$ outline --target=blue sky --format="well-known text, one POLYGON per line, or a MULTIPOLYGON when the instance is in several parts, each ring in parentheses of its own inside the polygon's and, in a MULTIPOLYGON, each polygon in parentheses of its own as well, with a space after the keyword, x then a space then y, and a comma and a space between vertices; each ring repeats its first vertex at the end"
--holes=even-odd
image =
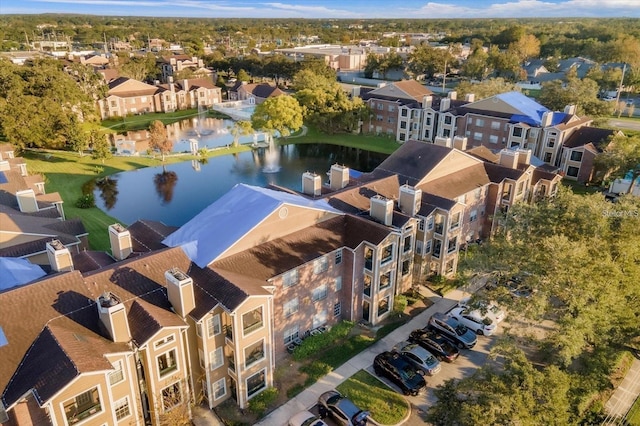
POLYGON ((246 0, 0 0, 0 14, 33 13, 73 13, 103 15, 134 16, 271 18, 342 18, 347 19, 370 18, 493 18, 516 17, 631 17, 640 18, 640 0, 440 0, 436 1, 414 0, 294 0, 267 1, 246 0))

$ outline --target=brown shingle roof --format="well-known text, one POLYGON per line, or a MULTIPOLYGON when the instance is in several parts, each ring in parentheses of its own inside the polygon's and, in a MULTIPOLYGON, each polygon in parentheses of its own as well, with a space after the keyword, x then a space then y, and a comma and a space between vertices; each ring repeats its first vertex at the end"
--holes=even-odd
POLYGON ((84 250, 79 253, 73 255, 73 261, 74 269, 78 270, 83 273, 103 268, 111 265, 116 262, 111 256, 104 252, 94 251, 86 251, 84 250))
POLYGON ((488 161, 494 163, 499 163, 499 156, 491 151, 490 149, 483 145, 480 145, 467 150, 465 152, 471 155, 484 161, 488 161))
POLYGON ((132 302, 128 308, 128 321, 132 337, 138 346, 142 346, 161 329, 167 327, 187 327, 187 325, 182 319, 172 312, 149 303, 141 299, 137 299, 132 302))
POLYGON ((330 194, 327 198, 328 203, 332 206, 344 212, 355 214, 361 214, 369 211, 370 207, 370 199, 374 196, 381 195, 386 198, 395 199, 399 196, 399 184, 397 175, 388 176, 373 180, 369 180, 356 187, 349 187, 344 190, 330 194))
POLYGON ((597 148, 601 150, 610 137, 616 133, 614 130, 591 127, 582 127, 573 133, 565 140, 563 145, 568 148, 574 148, 591 143, 597 148))
POLYGON ((502 182, 506 178, 510 179, 515 180, 519 179, 524 173, 522 170, 514 169, 507 167, 486 162, 485 161, 484 165, 487 175, 490 178, 491 182, 498 183, 502 182))
POLYGON ((167 247, 162 242, 166 237, 177 230, 179 228, 166 225, 161 222, 148 220, 139 220, 127 227, 131 235, 134 252, 148 252, 157 250, 167 247))
POLYGON ((462 195, 491 182, 483 164, 479 163, 456 172, 431 181, 423 186, 425 191, 446 198, 452 199, 462 195))

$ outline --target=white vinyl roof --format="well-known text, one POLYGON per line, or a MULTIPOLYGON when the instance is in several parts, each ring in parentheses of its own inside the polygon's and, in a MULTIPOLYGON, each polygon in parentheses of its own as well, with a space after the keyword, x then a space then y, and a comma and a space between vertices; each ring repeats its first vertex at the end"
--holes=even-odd
POLYGON ((228 192, 206 208, 176 231, 163 240, 163 244, 172 247, 181 246, 192 261, 202 268, 215 261, 218 257, 271 214, 283 206, 288 205, 321 210, 340 214, 344 214, 333 208, 325 200, 313 200, 294 194, 243 184, 237 184, 228 192))
POLYGON ((39 266, 31 263, 27 260, 22 258, 4 257, 0 257, 0 291, 24 284, 45 276, 46 272, 39 266))

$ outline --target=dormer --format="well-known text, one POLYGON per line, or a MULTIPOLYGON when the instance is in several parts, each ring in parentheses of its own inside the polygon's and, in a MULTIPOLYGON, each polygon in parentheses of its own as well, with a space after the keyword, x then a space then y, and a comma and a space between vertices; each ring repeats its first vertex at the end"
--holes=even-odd
POLYGON ((98 309, 99 319, 108 331, 110 337, 113 342, 130 342, 131 336, 125 306, 116 295, 110 292, 105 292, 96 300, 98 309))

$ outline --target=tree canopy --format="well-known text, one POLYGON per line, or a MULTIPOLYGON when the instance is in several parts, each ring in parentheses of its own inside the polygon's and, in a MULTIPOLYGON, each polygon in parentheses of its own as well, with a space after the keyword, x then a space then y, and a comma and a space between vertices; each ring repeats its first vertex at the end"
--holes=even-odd
POLYGON ((262 103, 256 106, 255 110, 251 118, 252 126, 255 129, 262 130, 270 132, 277 131, 281 136, 285 137, 301 128, 303 124, 303 119, 304 109, 295 98, 285 95, 269 98, 262 103))

